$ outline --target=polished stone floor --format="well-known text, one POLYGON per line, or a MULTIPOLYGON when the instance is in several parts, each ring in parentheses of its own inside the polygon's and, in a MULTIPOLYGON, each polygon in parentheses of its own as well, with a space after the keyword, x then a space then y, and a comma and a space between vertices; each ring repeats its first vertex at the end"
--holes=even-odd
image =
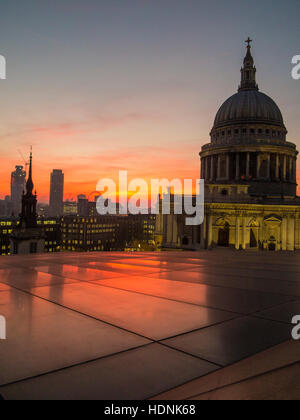
POLYGON ((0 315, 5 316, 7 324, 7 340, 0 340, 0 394, 6 399, 139 399, 152 398, 189 382, 209 375, 291 339, 292 316, 300 314, 300 258, 298 253, 261 253, 218 250, 197 252, 50 254, 30 256, 0 257, 0 315))

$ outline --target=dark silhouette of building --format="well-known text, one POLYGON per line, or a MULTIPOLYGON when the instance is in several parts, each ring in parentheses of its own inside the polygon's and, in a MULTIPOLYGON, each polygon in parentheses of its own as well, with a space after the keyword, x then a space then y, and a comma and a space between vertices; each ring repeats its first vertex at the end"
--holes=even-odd
POLYGON ((38 203, 37 206, 37 212, 39 217, 44 218, 48 218, 49 216, 49 205, 44 203, 38 203))
POLYGON ((8 255, 10 252, 10 239, 12 232, 14 222, 12 218, 1 218, 0 221, 0 255, 8 255))
POLYGON ((144 245, 154 245, 155 221, 156 216, 150 215, 112 215, 102 216, 101 215, 90 217, 78 217, 67 216, 63 217, 61 222, 62 236, 62 250, 69 251, 120 251, 126 249, 141 249, 144 245))
POLYGON ((86 198, 80 197, 78 197, 77 206, 77 214, 81 217, 87 218, 88 217, 94 217, 99 215, 96 208, 96 201, 90 201, 86 198))
POLYGON ((44 238, 42 230, 37 223, 37 214, 36 210, 37 204, 37 196, 33 192, 34 185, 32 179, 32 153, 30 153, 29 175, 26 184, 26 194, 24 191, 22 198, 22 208, 19 223, 13 231, 10 239, 11 241, 11 252, 15 254, 21 254, 40 253, 44 252, 44 238))
POLYGON ((50 177, 50 192, 49 213, 50 217, 59 217, 63 216, 64 206, 63 202, 64 180, 64 175, 62 170, 53 170, 50 177))
MULTIPOLYGON (((37 224, 43 234, 44 242, 44 248, 43 252, 48 253, 59 252, 61 249, 61 219, 38 217, 37 224)), ((11 240, 12 232, 19 228, 20 221, 15 218, 11 217, 0 217, 0 255, 10 255, 13 251, 13 245, 11 240)))
POLYGON ((120 232, 120 218, 112 216, 84 217, 63 216, 61 224, 62 234, 62 250, 69 251, 105 251, 120 250, 124 249, 124 239, 120 232))
POLYGON ((70 215, 74 215, 76 216, 78 212, 78 206, 77 202, 76 202, 72 200, 68 200, 63 202, 63 215, 65 216, 70 215))
POLYGON ((6 196, 4 200, 0 200, 0 217, 10 217, 12 214, 13 213, 12 208, 12 204, 10 196, 6 196))
POLYGON ((50 253, 56 252, 60 252, 61 248, 61 219, 51 218, 44 218, 40 217, 37 222, 38 226, 42 229, 44 238, 44 253, 52 252, 50 253))
POLYGON ((125 240, 125 248, 135 250, 150 250, 149 246, 154 247, 155 243, 155 235, 156 215, 146 214, 131 215, 129 214, 126 219, 122 218, 122 233, 125 240))
POLYGON ((11 200, 12 206, 11 210, 14 215, 18 216, 21 210, 21 203, 22 195, 25 189, 26 173, 23 169, 23 166, 16 166, 14 172, 12 172, 11 177, 11 200))

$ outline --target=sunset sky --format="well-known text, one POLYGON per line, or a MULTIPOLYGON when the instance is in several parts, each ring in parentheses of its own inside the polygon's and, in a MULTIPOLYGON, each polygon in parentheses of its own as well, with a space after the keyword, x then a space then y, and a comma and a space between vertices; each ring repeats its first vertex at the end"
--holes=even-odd
POLYGON ((0 54, 5 56, 7 61, 7 80, 0 80, 0 104, 1 108, 0 129, 0 198, 10 193, 10 174, 16 165, 23 163, 18 150, 27 156, 32 144, 34 155, 34 180, 40 201, 48 201, 50 173, 53 169, 62 169, 65 174, 65 199, 94 191, 99 178, 117 176, 120 169, 127 169, 129 178, 199 178, 199 153, 201 146, 209 141, 209 134, 216 112, 224 100, 236 92, 240 78, 240 68, 245 52, 245 40, 249 35, 253 40, 253 53, 257 69, 257 77, 260 89, 271 96, 281 108, 288 131, 288 140, 295 142, 300 150, 300 81, 291 79, 292 57, 300 53, 300 0, 265 0, 261 1, 219 0, 28 0, 3 0, 1 4, 0 27, 0 54))

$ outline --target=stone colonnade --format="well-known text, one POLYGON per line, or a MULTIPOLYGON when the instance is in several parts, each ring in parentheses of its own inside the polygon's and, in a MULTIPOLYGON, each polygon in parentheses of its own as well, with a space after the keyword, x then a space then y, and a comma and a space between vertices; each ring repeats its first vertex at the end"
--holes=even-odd
MULTIPOLYGON (((177 249, 208 249, 220 246, 228 247, 239 250, 253 249, 274 250, 286 250, 291 251, 300 249, 300 209, 280 208, 276 213, 276 209, 263 209, 253 212, 253 208, 249 204, 249 208, 240 211, 231 207, 226 210, 225 208, 219 211, 208 209, 206 212, 203 224, 199 226, 193 226, 185 227, 182 219, 177 215, 161 215, 162 221, 160 228, 160 232, 163 238, 162 243, 162 247, 177 249)), ((216 202, 213 206, 219 206, 216 202)))
POLYGON ((217 246, 227 246, 237 249, 247 249, 252 248, 270 250, 287 250, 292 251, 300 248, 300 216, 294 214, 282 216, 278 215, 262 216, 254 217, 246 213, 242 214, 230 215, 223 217, 219 215, 209 214, 205 216, 204 224, 201 227, 201 248, 211 248, 217 246))
POLYGON ((226 153, 212 154, 201 158, 201 178, 207 181, 225 181, 247 179, 257 179, 291 181, 296 181, 296 156, 281 153, 259 152, 230 152, 226 153))

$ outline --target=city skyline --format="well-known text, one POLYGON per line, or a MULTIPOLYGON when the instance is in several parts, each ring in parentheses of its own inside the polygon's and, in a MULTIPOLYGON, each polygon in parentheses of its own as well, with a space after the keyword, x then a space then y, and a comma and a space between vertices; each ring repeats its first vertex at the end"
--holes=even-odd
POLYGON ((299 97, 300 77, 299 22, 300 0, 248 0, 158 0, 11 0, 1 4, 0 31, 0 400, 99 400, 102 415, 145 416, 162 415, 200 415, 203 400, 298 400, 300 395, 299 369, 300 365, 300 170, 299 97))
POLYGON ((253 40, 253 53, 257 67, 257 78, 260 89, 273 97, 280 107, 289 132, 288 139, 300 147, 298 131, 299 115, 297 82, 291 78, 291 59, 297 53, 299 34, 297 22, 299 3, 291 0, 288 5, 278 1, 268 2, 271 7, 255 2, 253 10, 235 0, 230 1, 230 8, 221 1, 197 2, 166 1, 163 5, 157 6, 148 2, 128 0, 128 10, 114 2, 81 2, 65 0, 59 3, 47 2, 41 7, 37 1, 29 1, 24 9, 26 20, 22 18, 22 5, 11 2, 3 7, 1 26, 1 53, 7 58, 7 79, 0 83, 2 101, 0 194, 3 199, 9 192, 9 177, 15 166, 23 163, 18 154, 19 148, 25 156, 31 144, 34 148, 37 193, 40 202, 48 202, 49 190, 49 175, 53 168, 61 168, 65 175, 65 199, 75 199, 78 194, 89 194, 95 190, 99 179, 105 177, 116 178, 119 169, 127 169, 131 178, 199 178, 199 152, 209 137, 216 109, 228 95, 237 90, 238 73, 244 53, 244 41, 249 35, 253 40), (265 32, 265 23, 270 17, 270 8, 273 24, 265 32), (290 25, 277 30, 284 18, 290 25), (214 24, 205 17, 214 15, 214 24), (50 20, 55 18, 55 33, 50 20))

